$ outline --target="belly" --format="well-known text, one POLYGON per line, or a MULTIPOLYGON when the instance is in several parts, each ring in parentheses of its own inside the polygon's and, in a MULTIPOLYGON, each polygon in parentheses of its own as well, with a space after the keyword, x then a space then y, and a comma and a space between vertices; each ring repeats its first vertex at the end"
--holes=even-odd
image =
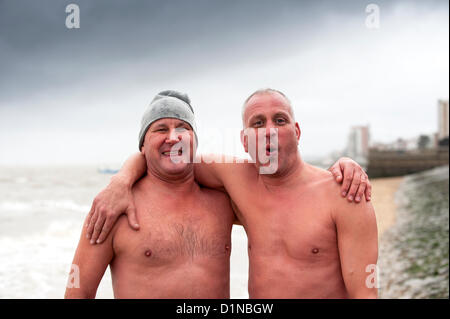
POLYGON ((192 260, 186 257, 178 258, 171 263, 162 267, 150 267, 147 265, 131 263, 127 260, 116 259, 111 265, 111 271, 114 294, 115 298, 149 298, 162 299, 166 298, 173 299, 196 298, 202 299, 209 298, 229 298, 229 257, 224 256, 216 259, 201 257, 192 260))
POLYGON ((115 297, 120 298, 229 298, 229 265, 231 249, 231 228, 222 227, 218 230, 174 223, 161 223, 157 225, 149 223, 144 224, 138 233, 128 229, 128 225, 124 224, 118 230, 114 239, 114 258, 110 265, 115 297))
POLYGON ((250 298, 264 298, 311 299, 320 299, 331 298, 336 299, 347 298, 347 294, 341 272, 339 259, 331 259, 323 258, 321 261, 296 259, 284 254, 266 256, 261 254, 250 254, 249 291, 250 298))

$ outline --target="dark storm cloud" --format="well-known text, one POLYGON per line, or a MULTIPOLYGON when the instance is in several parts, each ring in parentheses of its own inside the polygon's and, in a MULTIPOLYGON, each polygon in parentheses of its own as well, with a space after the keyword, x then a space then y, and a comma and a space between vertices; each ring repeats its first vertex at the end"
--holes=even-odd
MULTIPOLYGON (((213 65, 238 62, 241 57, 258 57, 273 53, 277 47, 289 48, 283 42, 283 32, 288 26, 312 23, 311 11, 319 12, 324 10, 323 4, 312 8, 297 1, 282 1, 274 5, 272 1, 67 1, 35 1, 5 0, 0 3, 0 43, 1 57, 0 99, 14 98, 51 88, 53 90, 116 70, 118 72, 131 68, 136 62, 140 66, 134 71, 142 76, 162 78, 185 72, 200 71, 213 65), (65 6, 72 2, 78 4, 81 12, 81 29, 65 29, 65 6), (261 44, 252 48, 252 44, 266 37, 271 43, 261 44)), ((295 41, 301 41, 302 30, 298 30, 295 41)))
MULTIPOLYGON (((287 51, 291 45, 301 43, 314 36, 324 17, 331 13, 335 15, 361 15, 363 20, 364 9, 367 4, 363 1, 313 1, 307 2, 292 0, 273 1, 269 0, 235 1, 137 1, 101 0, 44 1, 2 0, 0 4, 0 102, 47 90, 55 90, 104 76, 127 73, 152 81, 182 74, 188 77, 190 73, 200 72, 204 69, 266 58, 287 51), (78 3, 81 13, 81 28, 69 30, 65 26, 65 7, 70 3, 78 3)), ((381 6, 390 2, 377 1, 381 6)))

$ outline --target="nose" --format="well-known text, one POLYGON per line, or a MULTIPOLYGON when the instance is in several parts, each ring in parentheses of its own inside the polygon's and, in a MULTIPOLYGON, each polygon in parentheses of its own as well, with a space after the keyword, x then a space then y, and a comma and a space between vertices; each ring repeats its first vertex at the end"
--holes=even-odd
POLYGON ((166 139, 166 143, 170 144, 174 144, 178 143, 181 139, 181 135, 177 131, 176 129, 171 129, 169 132, 169 134, 166 139))
POLYGON ((277 133, 277 129, 274 123, 271 120, 267 122, 265 129, 265 134, 266 138, 270 138, 274 137, 277 133))

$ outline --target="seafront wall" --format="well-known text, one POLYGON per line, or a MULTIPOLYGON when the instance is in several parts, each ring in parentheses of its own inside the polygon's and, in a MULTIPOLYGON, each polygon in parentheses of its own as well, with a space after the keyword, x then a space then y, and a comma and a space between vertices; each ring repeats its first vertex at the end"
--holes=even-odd
POLYGON ((405 152, 399 151, 386 151, 370 150, 368 155, 367 172, 370 178, 400 176, 408 174, 412 174, 418 172, 449 164, 449 151, 448 147, 442 147, 442 148, 426 150, 405 152))
POLYGON ((398 205, 396 220, 395 224, 382 235, 379 241, 379 298, 449 298, 449 165, 406 176, 396 195, 396 201, 398 205))

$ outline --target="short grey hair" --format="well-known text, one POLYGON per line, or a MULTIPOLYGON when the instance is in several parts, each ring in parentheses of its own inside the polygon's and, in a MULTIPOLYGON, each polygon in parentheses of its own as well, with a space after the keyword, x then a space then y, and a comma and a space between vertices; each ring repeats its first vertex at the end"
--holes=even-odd
POLYGON ((242 107, 242 114, 241 112, 242 120, 245 127, 244 116, 248 101, 254 96, 256 95, 263 94, 277 93, 284 97, 288 103, 290 113, 295 120, 294 113, 292 107, 291 102, 287 96, 282 92, 278 90, 270 88, 263 88, 255 91, 246 99, 242 107))

